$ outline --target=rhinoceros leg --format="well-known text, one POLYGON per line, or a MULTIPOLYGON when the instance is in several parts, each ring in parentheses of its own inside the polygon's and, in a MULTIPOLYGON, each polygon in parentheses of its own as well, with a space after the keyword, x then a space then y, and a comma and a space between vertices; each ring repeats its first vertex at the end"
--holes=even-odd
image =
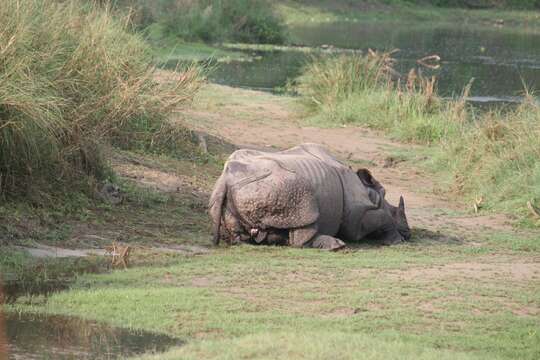
POLYGON ((299 247, 297 248, 303 247, 311 240, 316 236, 318 229, 316 223, 303 227, 291 229, 289 232, 289 245, 293 247, 299 247))
POLYGON ((291 229, 289 233, 289 244, 294 247, 298 247, 315 248, 327 250, 337 250, 345 247, 345 243, 338 239, 331 236, 325 235, 317 234, 318 229, 316 224, 312 224, 301 228, 291 229))
POLYGON ((309 247, 327 250, 333 251, 341 249, 347 245, 343 241, 337 238, 331 236, 325 235, 316 235, 311 242, 307 244, 309 247))

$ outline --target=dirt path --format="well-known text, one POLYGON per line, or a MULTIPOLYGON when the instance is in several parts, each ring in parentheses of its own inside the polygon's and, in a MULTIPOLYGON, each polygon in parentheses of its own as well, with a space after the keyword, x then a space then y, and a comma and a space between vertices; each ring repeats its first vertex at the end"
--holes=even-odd
POLYGON ((287 148, 303 142, 313 142, 325 145, 339 157, 357 167, 367 166, 386 188, 389 200, 395 204, 402 193, 406 201, 410 222, 414 227, 436 232, 461 234, 481 231, 485 229, 510 230, 509 219, 501 215, 477 215, 472 212, 472 208, 437 193, 437 189, 434 183, 417 169, 410 169, 410 163, 395 163, 390 156, 392 150, 406 151, 412 145, 404 145, 390 141, 377 133, 360 127, 322 128, 306 126, 300 119, 301 114, 294 99, 261 92, 216 85, 210 85, 196 101, 194 108, 183 114, 183 121, 188 121, 193 128, 224 138, 240 147, 265 148, 287 148))

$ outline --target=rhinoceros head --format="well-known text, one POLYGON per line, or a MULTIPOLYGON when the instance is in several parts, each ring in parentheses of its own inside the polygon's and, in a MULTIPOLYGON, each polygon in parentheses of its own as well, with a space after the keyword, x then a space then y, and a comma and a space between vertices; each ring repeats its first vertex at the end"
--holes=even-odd
POLYGON ((407 219, 405 211, 405 206, 403 196, 401 196, 397 207, 390 204, 385 198, 386 193, 384 187, 374 178, 369 170, 365 169, 358 169, 357 174, 364 185, 379 194, 380 198, 382 201, 380 208, 386 215, 381 215, 389 220, 384 225, 385 230, 392 229, 401 235, 402 240, 409 240, 411 236, 411 231, 407 219))

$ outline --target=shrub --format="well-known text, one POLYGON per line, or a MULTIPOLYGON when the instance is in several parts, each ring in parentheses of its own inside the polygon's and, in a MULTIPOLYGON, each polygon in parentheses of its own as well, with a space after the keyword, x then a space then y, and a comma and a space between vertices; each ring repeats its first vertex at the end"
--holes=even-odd
POLYGON ((121 145, 130 143, 141 124, 152 124, 152 128, 159 128, 172 109, 192 98, 200 83, 200 72, 193 67, 179 75, 175 80, 159 83, 154 80, 154 70, 150 63, 150 52, 140 37, 127 31, 127 21, 115 19, 107 9, 84 5, 77 1, 53 2, 45 0, 4 0, 0 9, 0 194, 5 197, 25 196, 35 198, 47 193, 64 191, 66 187, 77 189, 82 185, 107 176, 106 167, 101 155, 102 145, 111 142, 121 145))

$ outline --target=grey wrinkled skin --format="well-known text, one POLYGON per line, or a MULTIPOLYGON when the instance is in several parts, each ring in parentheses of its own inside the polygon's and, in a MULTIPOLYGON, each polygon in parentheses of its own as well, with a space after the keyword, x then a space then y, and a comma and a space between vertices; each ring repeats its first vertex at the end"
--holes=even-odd
POLYGON ((213 236, 216 246, 222 238, 228 243, 246 242, 254 244, 281 245, 337 250, 345 246, 345 242, 356 242, 368 237, 377 239, 383 244, 390 245, 410 239, 410 231, 405 214, 403 197, 398 207, 391 206, 385 199, 385 190, 366 168, 355 172, 338 161, 323 146, 307 143, 281 152, 273 153, 245 149, 234 152, 229 158, 210 198, 209 211, 213 224, 213 236))

